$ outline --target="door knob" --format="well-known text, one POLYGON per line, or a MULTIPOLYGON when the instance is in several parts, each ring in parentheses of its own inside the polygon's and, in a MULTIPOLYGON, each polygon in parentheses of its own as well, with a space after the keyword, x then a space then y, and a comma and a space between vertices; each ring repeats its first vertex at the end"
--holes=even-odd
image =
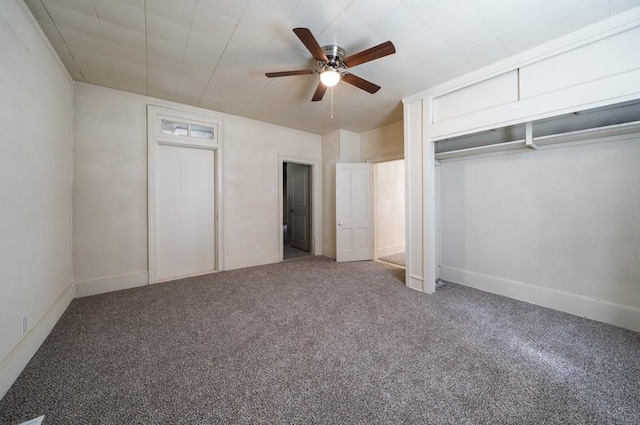
POLYGON ((336 224, 341 227, 342 227, 342 224, 340 223, 336 224))

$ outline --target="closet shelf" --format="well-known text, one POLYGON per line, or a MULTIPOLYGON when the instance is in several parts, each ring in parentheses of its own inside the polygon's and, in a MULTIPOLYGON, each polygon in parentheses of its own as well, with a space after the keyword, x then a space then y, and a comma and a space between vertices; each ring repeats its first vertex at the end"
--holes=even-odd
POLYGON ((475 147, 448 151, 435 154, 435 159, 440 160, 445 160, 485 154, 501 152, 529 148, 533 148, 538 149, 566 143, 573 143, 586 142, 593 139, 603 139, 622 136, 627 134, 640 133, 640 120, 631 122, 574 131, 543 136, 533 137, 533 143, 530 147, 526 144, 526 140, 518 140, 475 147))
POLYGON ((606 126, 587 129, 538 137, 534 137, 533 142, 540 147, 564 143, 585 141, 591 139, 610 137, 636 133, 640 132, 640 120, 626 123, 606 126))
POLYGON ((494 144, 477 147, 455 150, 435 154, 435 158, 438 160, 443 160, 463 157, 483 154, 513 150, 525 148, 526 144, 525 140, 514 141, 494 144))

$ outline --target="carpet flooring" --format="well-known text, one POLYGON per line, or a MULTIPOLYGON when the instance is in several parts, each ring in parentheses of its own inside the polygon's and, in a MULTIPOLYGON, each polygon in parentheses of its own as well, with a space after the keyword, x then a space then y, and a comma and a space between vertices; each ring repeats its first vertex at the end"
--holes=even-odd
POLYGON ((383 257, 379 257, 378 260, 394 264, 399 266, 406 267, 406 252, 403 252, 395 254, 383 257))
POLYGON ((290 246, 291 245, 284 244, 283 247, 283 258, 284 260, 295 259, 312 255, 307 251, 290 246))
POLYGON ((46 424, 212 424, 216 423, 377 424, 415 423, 426 424, 640 424, 640 334, 450 283, 431 296, 403 287, 404 270, 377 262, 337 263, 322 257, 312 258, 202 276, 74 300, 48 338, 0 403, 0 424, 14 424, 44 414, 46 424))

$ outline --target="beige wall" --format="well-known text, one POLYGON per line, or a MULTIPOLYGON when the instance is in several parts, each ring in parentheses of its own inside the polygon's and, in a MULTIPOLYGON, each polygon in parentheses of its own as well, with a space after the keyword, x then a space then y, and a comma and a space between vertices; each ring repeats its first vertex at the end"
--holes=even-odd
POLYGON ((336 207, 335 196, 335 177, 336 163, 340 162, 340 130, 322 136, 322 157, 323 179, 323 247, 322 251, 323 255, 332 258, 336 259, 336 242, 335 238, 336 226, 336 218, 335 211, 336 207))
POLYGON ((382 257, 405 251, 405 207, 404 184, 405 177, 404 172, 404 159, 400 160, 388 161, 375 164, 374 191, 374 208, 375 258, 382 257))
POLYGON ((339 143, 340 151, 339 162, 344 163, 355 163, 360 162, 360 134, 340 129, 339 132, 340 138, 339 136, 340 145, 339 143))
POLYGON ((399 159, 404 157, 404 144, 403 121, 374 129, 360 134, 360 162, 378 162, 382 160, 399 159))
POLYGON ((43 341, 73 297, 71 228, 72 212, 71 201, 72 179, 72 87, 70 79, 22 1, 6 0, 0 8, 0 50, 3 58, 0 62, 0 126, 3 132, 0 141, 0 397, 2 397, 43 341), (21 331, 22 319, 27 316, 27 332, 24 336, 21 331))
MULTIPOLYGON (((146 107, 147 103, 208 114, 214 119, 222 121, 224 233, 225 243, 224 263, 226 270, 280 261, 278 239, 282 228, 277 218, 281 207, 278 197, 280 157, 321 162, 321 136, 261 122, 85 84, 77 84, 75 90, 75 156, 74 225, 75 279, 80 288, 99 287, 105 290, 144 284, 147 278, 147 130, 146 107)), ((315 195, 314 226, 316 243, 322 246, 321 221, 321 183, 315 195)))

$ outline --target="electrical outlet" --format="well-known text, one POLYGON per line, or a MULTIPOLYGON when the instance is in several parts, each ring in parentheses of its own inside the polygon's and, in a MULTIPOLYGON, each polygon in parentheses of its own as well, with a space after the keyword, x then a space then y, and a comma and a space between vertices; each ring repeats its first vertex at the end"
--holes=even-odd
POLYGON ((256 245, 254 249, 255 254, 256 253, 259 253, 260 251, 260 245, 256 245))
POLYGON ((24 315, 22 318, 21 323, 21 334, 24 335, 27 333, 28 329, 28 315, 24 315))

